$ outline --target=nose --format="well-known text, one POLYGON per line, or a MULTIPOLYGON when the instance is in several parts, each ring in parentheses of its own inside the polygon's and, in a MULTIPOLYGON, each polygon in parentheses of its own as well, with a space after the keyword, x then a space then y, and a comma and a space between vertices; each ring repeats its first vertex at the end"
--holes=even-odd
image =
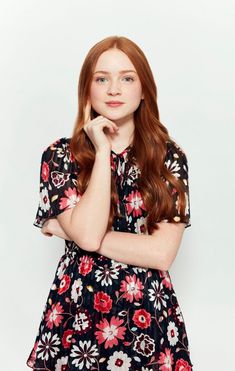
POLYGON ((120 85, 119 87, 119 82, 111 81, 108 87, 107 93, 113 95, 120 94, 121 92, 120 85))

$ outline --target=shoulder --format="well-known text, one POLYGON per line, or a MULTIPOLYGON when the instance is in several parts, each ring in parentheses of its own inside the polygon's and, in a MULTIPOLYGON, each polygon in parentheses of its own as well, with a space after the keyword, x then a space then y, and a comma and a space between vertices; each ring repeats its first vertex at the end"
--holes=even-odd
POLYGON ((65 150, 70 150, 70 139, 72 138, 64 137, 60 137, 48 145, 46 147, 43 152, 51 152, 61 150, 67 151, 65 150))
POLYGON ((46 147, 43 151, 42 157, 42 161, 47 163, 51 167, 60 169, 60 171, 65 170, 71 169, 71 166, 75 171, 76 167, 76 162, 74 157, 71 151, 70 144, 70 142, 71 138, 67 137, 60 137, 55 140, 48 145, 46 147))
POLYGON ((167 142, 167 150, 165 158, 165 164, 169 170, 173 172, 174 173, 178 174, 178 172, 187 172, 188 170, 188 162, 187 157, 185 152, 179 144, 172 140, 168 141, 167 142))
POLYGON ((183 159, 187 161, 187 157, 185 152, 180 145, 175 142, 176 141, 170 140, 166 142, 167 146, 166 158, 169 159, 171 158, 176 160, 178 159, 182 160, 183 159))

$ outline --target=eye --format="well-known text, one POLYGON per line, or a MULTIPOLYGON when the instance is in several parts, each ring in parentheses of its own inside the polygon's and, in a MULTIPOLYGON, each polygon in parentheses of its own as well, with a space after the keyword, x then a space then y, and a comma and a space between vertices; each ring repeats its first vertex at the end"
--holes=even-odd
MULTIPOLYGON (((103 77, 99 77, 94 80, 97 82, 102 82, 107 78, 103 77)), ((129 80, 134 81, 134 78, 130 76, 125 76, 124 79, 130 79, 127 81, 131 81, 129 80)))
POLYGON ((123 78, 130 79, 133 81, 134 81, 134 78, 129 76, 127 76, 123 78))
POLYGON ((98 77, 98 79, 97 77, 95 81, 100 81, 101 79, 105 79, 105 77, 98 77))

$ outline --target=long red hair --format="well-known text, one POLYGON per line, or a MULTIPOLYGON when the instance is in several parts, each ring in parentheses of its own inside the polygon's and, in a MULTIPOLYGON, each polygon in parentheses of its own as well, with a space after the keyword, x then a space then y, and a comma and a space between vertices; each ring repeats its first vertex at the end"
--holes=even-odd
MULTIPOLYGON (((133 144, 128 154, 130 161, 134 164, 138 164, 141 174, 138 180, 138 189, 141 194, 144 205, 148 213, 147 218, 147 230, 150 235, 154 229, 158 229, 157 222, 165 218, 174 223, 173 217, 175 216, 174 211, 172 193, 172 187, 175 188, 179 195, 178 205, 181 222, 188 222, 184 213, 186 204, 185 193, 186 189, 185 184, 174 176, 167 168, 164 164, 167 148, 167 140, 176 144, 174 140, 170 137, 167 128, 159 121, 159 113, 157 103, 157 90, 153 75, 148 62, 142 50, 132 41, 125 37, 111 36, 100 41, 93 46, 88 53, 81 68, 78 85, 78 113, 71 138, 70 145, 71 150, 79 166, 80 171, 78 178, 78 191, 83 194, 87 187, 91 174, 95 158, 95 149, 91 141, 83 129, 84 123, 84 110, 89 94, 92 76, 96 63, 100 55, 105 51, 111 48, 117 48, 124 52, 129 58, 135 67, 141 83, 144 97, 134 114, 134 120, 135 130, 133 144), (169 188, 164 180, 168 181, 169 188)), ((109 220, 107 230, 111 230, 113 219, 115 215, 119 216, 116 206, 118 198, 115 182, 112 176, 111 185, 111 204, 109 220)), ((91 119, 97 118, 98 114, 91 108, 91 119)))

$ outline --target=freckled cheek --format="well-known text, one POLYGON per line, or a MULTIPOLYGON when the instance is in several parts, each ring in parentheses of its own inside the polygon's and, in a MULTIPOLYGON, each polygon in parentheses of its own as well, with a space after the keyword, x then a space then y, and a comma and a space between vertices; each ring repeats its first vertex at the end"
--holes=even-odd
POLYGON ((139 105, 141 98, 141 90, 135 89, 130 91, 126 94, 125 95, 125 100, 130 103, 133 108, 137 108, 139 105))
POLYGON ((104 92, 102 88, 101 87, 97 87, 92 85, 91 84, 90 93, 91 102, 99 101, 103 101, 104 97, 104 92))

